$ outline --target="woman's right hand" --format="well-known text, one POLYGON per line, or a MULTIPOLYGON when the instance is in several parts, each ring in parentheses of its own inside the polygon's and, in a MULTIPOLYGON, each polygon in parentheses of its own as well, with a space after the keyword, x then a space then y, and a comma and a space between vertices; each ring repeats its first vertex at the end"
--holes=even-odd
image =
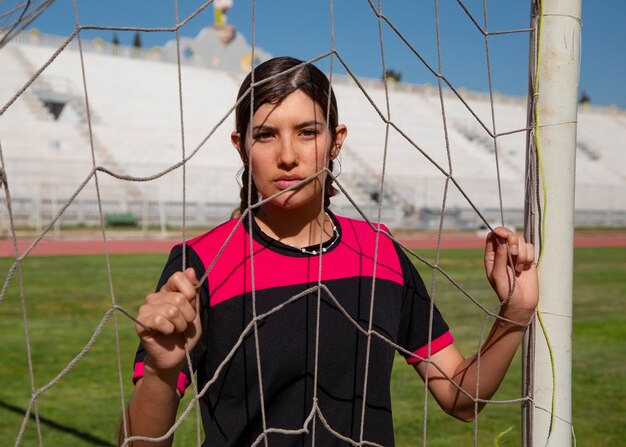
POLYGON ((185 343, 189 352, 194 348, 200 337, 202 331, 200 319, 200 298, 196 287, 198 283, 195 272, 191 267, 182 272, 177 272, 173 274, 158 292, 150 294, 146 297, 145 303, 140 307, 137 319, 141 324, 136 323, 135 327, 147 354, 146 365, 160 371, 167 371, 180 370, 185 361, 185 343))

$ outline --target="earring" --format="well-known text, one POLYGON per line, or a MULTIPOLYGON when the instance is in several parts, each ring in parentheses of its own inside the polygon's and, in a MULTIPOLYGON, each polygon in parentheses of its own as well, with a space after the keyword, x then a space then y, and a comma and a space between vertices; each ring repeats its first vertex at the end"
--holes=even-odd
POLYGON ((242 184, 240 180, 240 178, 241 178, 245 168, 246 167, 242 166, 240 168, 235 175, 235 179, 240 189, 242 188, 242 184))
POLYGON ((341 159, 340 154, 336 159, 336 163, 338 166, 338 172, 333 176, 336 178, 341 174, 342 170, 341 159))

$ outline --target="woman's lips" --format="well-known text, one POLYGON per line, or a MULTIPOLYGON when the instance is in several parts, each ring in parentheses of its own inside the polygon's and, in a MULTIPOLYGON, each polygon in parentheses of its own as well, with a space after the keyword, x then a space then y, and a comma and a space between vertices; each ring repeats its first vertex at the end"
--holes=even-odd
POLYGON ((278 189, 283 190, 298 184, 302 182, 302 179, 296 178, 282 178, 274 181, 274 183, 278 189))

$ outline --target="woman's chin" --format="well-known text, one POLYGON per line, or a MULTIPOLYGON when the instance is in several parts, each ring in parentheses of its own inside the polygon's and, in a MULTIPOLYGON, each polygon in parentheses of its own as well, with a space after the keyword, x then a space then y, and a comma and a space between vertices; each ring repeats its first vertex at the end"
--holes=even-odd
POLYGON ((300 210, 304 207, 310 207, 318 204, 321 208, 322 204, 322 199, 320 194, 313 197, 304 197, 296 191, 283 194, 266 203, 272 207, 280 209, 285 211, 300 210))

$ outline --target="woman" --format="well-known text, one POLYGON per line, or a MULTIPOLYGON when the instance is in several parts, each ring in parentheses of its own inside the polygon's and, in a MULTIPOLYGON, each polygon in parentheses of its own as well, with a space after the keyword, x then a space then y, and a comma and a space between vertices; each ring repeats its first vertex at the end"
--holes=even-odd
MULTIPOLYGON (((128 435, 160 437, 173 425, 181 394, 191 379, 185 355, 186 343, 200 391, 211 382, 200 402, 207 445, 347 445, 364 440, 372 445, 394 445, 389 387, 394 354, 401 352, 427 382, 431 392, 445 411, 462 420, 471 420, 496 391, 520 343, 527 324, 531 319, 539 297, 533 247, 507 228, 498 228, 487 236, 484 261, 488 280, 502 302, 500 316, 480 352, 480 385, 477 396, 478 364, 475 356, 465 359, 455 346, 447 325, 429 298, 421 278, 401 249, 387 235, 386 227, 377 232, 366 223, 333 215, 328 208, 334 191, 329 173, 347 135, 346 125, 339 124, 336 102, 326 76, 313 66, 291 58, 275 58, 254 69, 254 100, 250 96, 251 75, 241 85, 232 142, 244 164, 240 212, 250 211, 241 221, 233 219, 173 250, 155 293, 148 295, 139 312, 136 328, 141 342, 135 362, 135 390, 127 412, 128 435)), ((161 444, 171 445, 172 437, 161 444)))

